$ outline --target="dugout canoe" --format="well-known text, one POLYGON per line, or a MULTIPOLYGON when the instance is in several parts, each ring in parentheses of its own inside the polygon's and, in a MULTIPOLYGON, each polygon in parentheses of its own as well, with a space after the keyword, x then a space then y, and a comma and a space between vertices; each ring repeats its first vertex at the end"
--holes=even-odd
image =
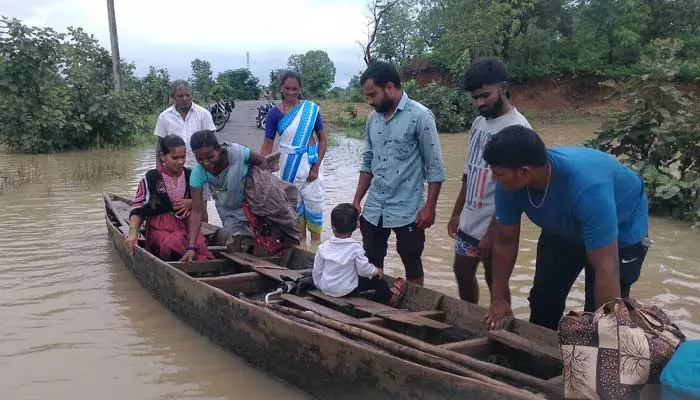
MULTIPOLYGON (((257 256, 240 253, 228 253, 225 248, 210 246, 216 260, 194 263, 164 262, 138 246, 133 256, 124 247, 131 200, 110 193, 104 193, 105 217, 109 238, 126 267, 151 295, 184 322, 225 349, 243 358, 256 367, 270 373, 316 398, 351 399, 463 399, 467 398, 508 399, 563 398, 562 366, 556 332, 515 318, 502 330, 484 331, 482 327, 486 309, 417 285, 409 284, 399 306, 395 309, 362 297, 330 298, 315 290, 269 296, 266 303, 265 296, 279 288, 282 275, 294 279, 309 271, 313 264, 313 254, 297 248, 287 257, 257 256)), ((205 237, 211 235, 216 226, 204 224, 205 237)), ((392 285, 395 278, 384 276, 392 285)))

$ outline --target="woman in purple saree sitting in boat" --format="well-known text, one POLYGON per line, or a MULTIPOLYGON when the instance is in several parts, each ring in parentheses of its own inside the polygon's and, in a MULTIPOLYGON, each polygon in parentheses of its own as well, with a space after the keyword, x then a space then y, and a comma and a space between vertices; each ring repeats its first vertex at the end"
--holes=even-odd
MULTIPOLYGON (((188 221, 191 214, 192 202, 189 182, 191 170, 184 167, 186 156, 186 147, 182 138, 175 135, 169 135, 161 140, 160 165, 155 169, 149 170, 140 181, 130 214, 129 227, 129 235, 125 242, 127 248, 132 255, 138 241, 139 228, 145 219, 145 249, 165 261, 178 261, 188 250, 188 221)), ((215 259, 207 247, 202 231, 196 239, 196 261, 215 259)))

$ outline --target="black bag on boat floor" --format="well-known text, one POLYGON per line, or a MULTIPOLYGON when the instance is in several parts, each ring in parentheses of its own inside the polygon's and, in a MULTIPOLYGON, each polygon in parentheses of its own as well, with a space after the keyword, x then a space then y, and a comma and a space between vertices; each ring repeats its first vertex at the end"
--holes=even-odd
POLYGON ((313 279, 310 273, 303 273, 299 278, 293 279, 285 275, 281 275, 282 282, 280 287, 284 293, 289 293, 293 294, 298 295, 307 290, 312 290, 316 288, 313 282, 313 279))

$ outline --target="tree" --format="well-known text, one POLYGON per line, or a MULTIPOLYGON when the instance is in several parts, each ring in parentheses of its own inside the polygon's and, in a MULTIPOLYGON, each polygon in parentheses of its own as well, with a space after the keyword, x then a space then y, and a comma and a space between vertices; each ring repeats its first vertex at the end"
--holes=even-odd
POLYGON ((210 62, 203 60, 197 58, 191 62, 192 74, 191 82, 194 95, 201 101, 209 101, 212 97, 212 91, 215 83, 212 77, 212 72, 210 62))
POLYGON ((346 89, 346 94, 349 98, 349 100, 355 102, 359 102, 363 101, 361 90, 360 79, 360 75, 354 75, 350 80, 346 89))
POLYGON ((319 50, 312 50, 302 55, 298 54, 290 56, 288 61, 288 65, 296 66, 302 78, 304 91, 311 96, 324 97, 331 87, 335 79, 336 68, 325 51, 319 50))
POLYGON ((291 70, 301 73, 302 64, 303 62, 304 54, 293 54, 288 58, 287 67, 291 70))
POLYGON ((369 66, 373 60, 372 51, 380 25, 385 14, 393 7, 398 4, 399 0, 372 0, 367 6, 369 14, 369 18, 367 36, 367 41, 362 45, 364 53, 364 60, 366 65, 369 66))
POLYGON ((239 69, 225 71, 217 75, 215 90, 218 98, 231 98, 241 100, 254 100, 258 98, 260 93, 259 85, 259 81, 248 69, 243 68, 239 69))
POLYGON ((35 153, 69 149, 77 149, 106 144, 131 144, 135 137, 145 131, 145 120, 139 109, 139 101, 134 87, 135 78, 129 76, 130 89, 116 94, 112 91, 112 68, 110 55, 93 36, 78 28, 69 27, 67 33, 59 33, 53 30, 26 26, 16 19, 1 18, 0 23, 0 102, 0 142, 15 151, 35 153))
POLYGON ((670 215, 676 218, 700 220, 700 163, 697 156, 700 152, 700 108, 690 96, 684 94, 674 87, 673 82, 680 68, 676 57, 683 45, 679 39, 653 40, 649 53, 642 61, 649 74, 623 82, 609 83, 623 99, 627 100, 627 107, 611 116, 594 139, 587 141, 588 145, 622 158, 642 175, 645 180, 650 211, 662 215, 670 215))
POLYGON ((140 84, 140 91, 141 91, 144 104, 144 108, 146 112, 154 112, 164 108, 164 106, 168 105, 170 96, 170 86, 171 82, 169 73, 167 69, 161 68, 157 69, 150 65, 148 74, 141 79, 140 84))
POLYGON ((276 100, 279 94, 281 98, 280 91, 280 84, 279 80, 281 76, 288 70, 282 69, 271 70, 269 77, 270 81, 269 86, 269 91, 271 95, 271 99, 276 100))
POLYGON ((405 67, 412 58, 419 55, 423 51, 420 47, 422 42, 418 37, 418 27, 416 23, 417 15, 416 3, 412 0, 404 0, 388 8, 381 19, 377 29, 375 40, 371 47, 372 58, 382 59, 392 63, 399 68, 405 67))
POLYGON ((649 8, 640 0, 586 0, 581 2, 581 11, 580 16, 582 24, 578 25, 594 32, 596 42, 605 43, 603 56, 608 65, 637 63, 642 46, 643 32, 645 28, 649 14, 649 8))

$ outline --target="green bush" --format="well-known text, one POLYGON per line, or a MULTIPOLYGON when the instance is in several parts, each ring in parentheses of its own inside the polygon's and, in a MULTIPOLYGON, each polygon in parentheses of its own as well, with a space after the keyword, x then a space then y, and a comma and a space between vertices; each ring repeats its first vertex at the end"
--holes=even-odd
POLYGON ((405 90, 411 98, 429 108, 434 114, 438 131, 442 133, 448 133, 463 132, 467 130, 476 115, 471 97, 461 90, 446 86, 439 85, 436 83, 430 83, 423 87, 418 87, 414 80, 410 80, 405 83, 405 90))
POLYGON ((110 54, 99 45, 96 39, 79 28, 68 28, 68 34, 58 33, 51 29, 42 29, 25 26, 19 20, 2 18, 0 24, 4 28, 0 40, 0 133, 0 142, 16 152, 39 153, 68 149, 78 149, 96 146, 129 144, 135 142, 146 129, 145 115, 138 91, 131 89, 115 94, 112 90, 112 67, 110 54))
POLYGON ((700 220, 700 163, 697 158, 700 153, 700 108, 691 96, 683 93, 674 87, 673 82, 679 72, 679 64, 675 57, 682 45, 682 41, 665 39, 652 42, 652 49, 643 62, 650 73, 641 77, 636 77, 623 83, 615 82, 611 83, 617 94, 627 100, 627 108, 615 113, 605 122, 595 138, 587 142, 588 145, 610 153, 618 157, 640 172, 646 183, 651 213, 687 220, 700 220))

